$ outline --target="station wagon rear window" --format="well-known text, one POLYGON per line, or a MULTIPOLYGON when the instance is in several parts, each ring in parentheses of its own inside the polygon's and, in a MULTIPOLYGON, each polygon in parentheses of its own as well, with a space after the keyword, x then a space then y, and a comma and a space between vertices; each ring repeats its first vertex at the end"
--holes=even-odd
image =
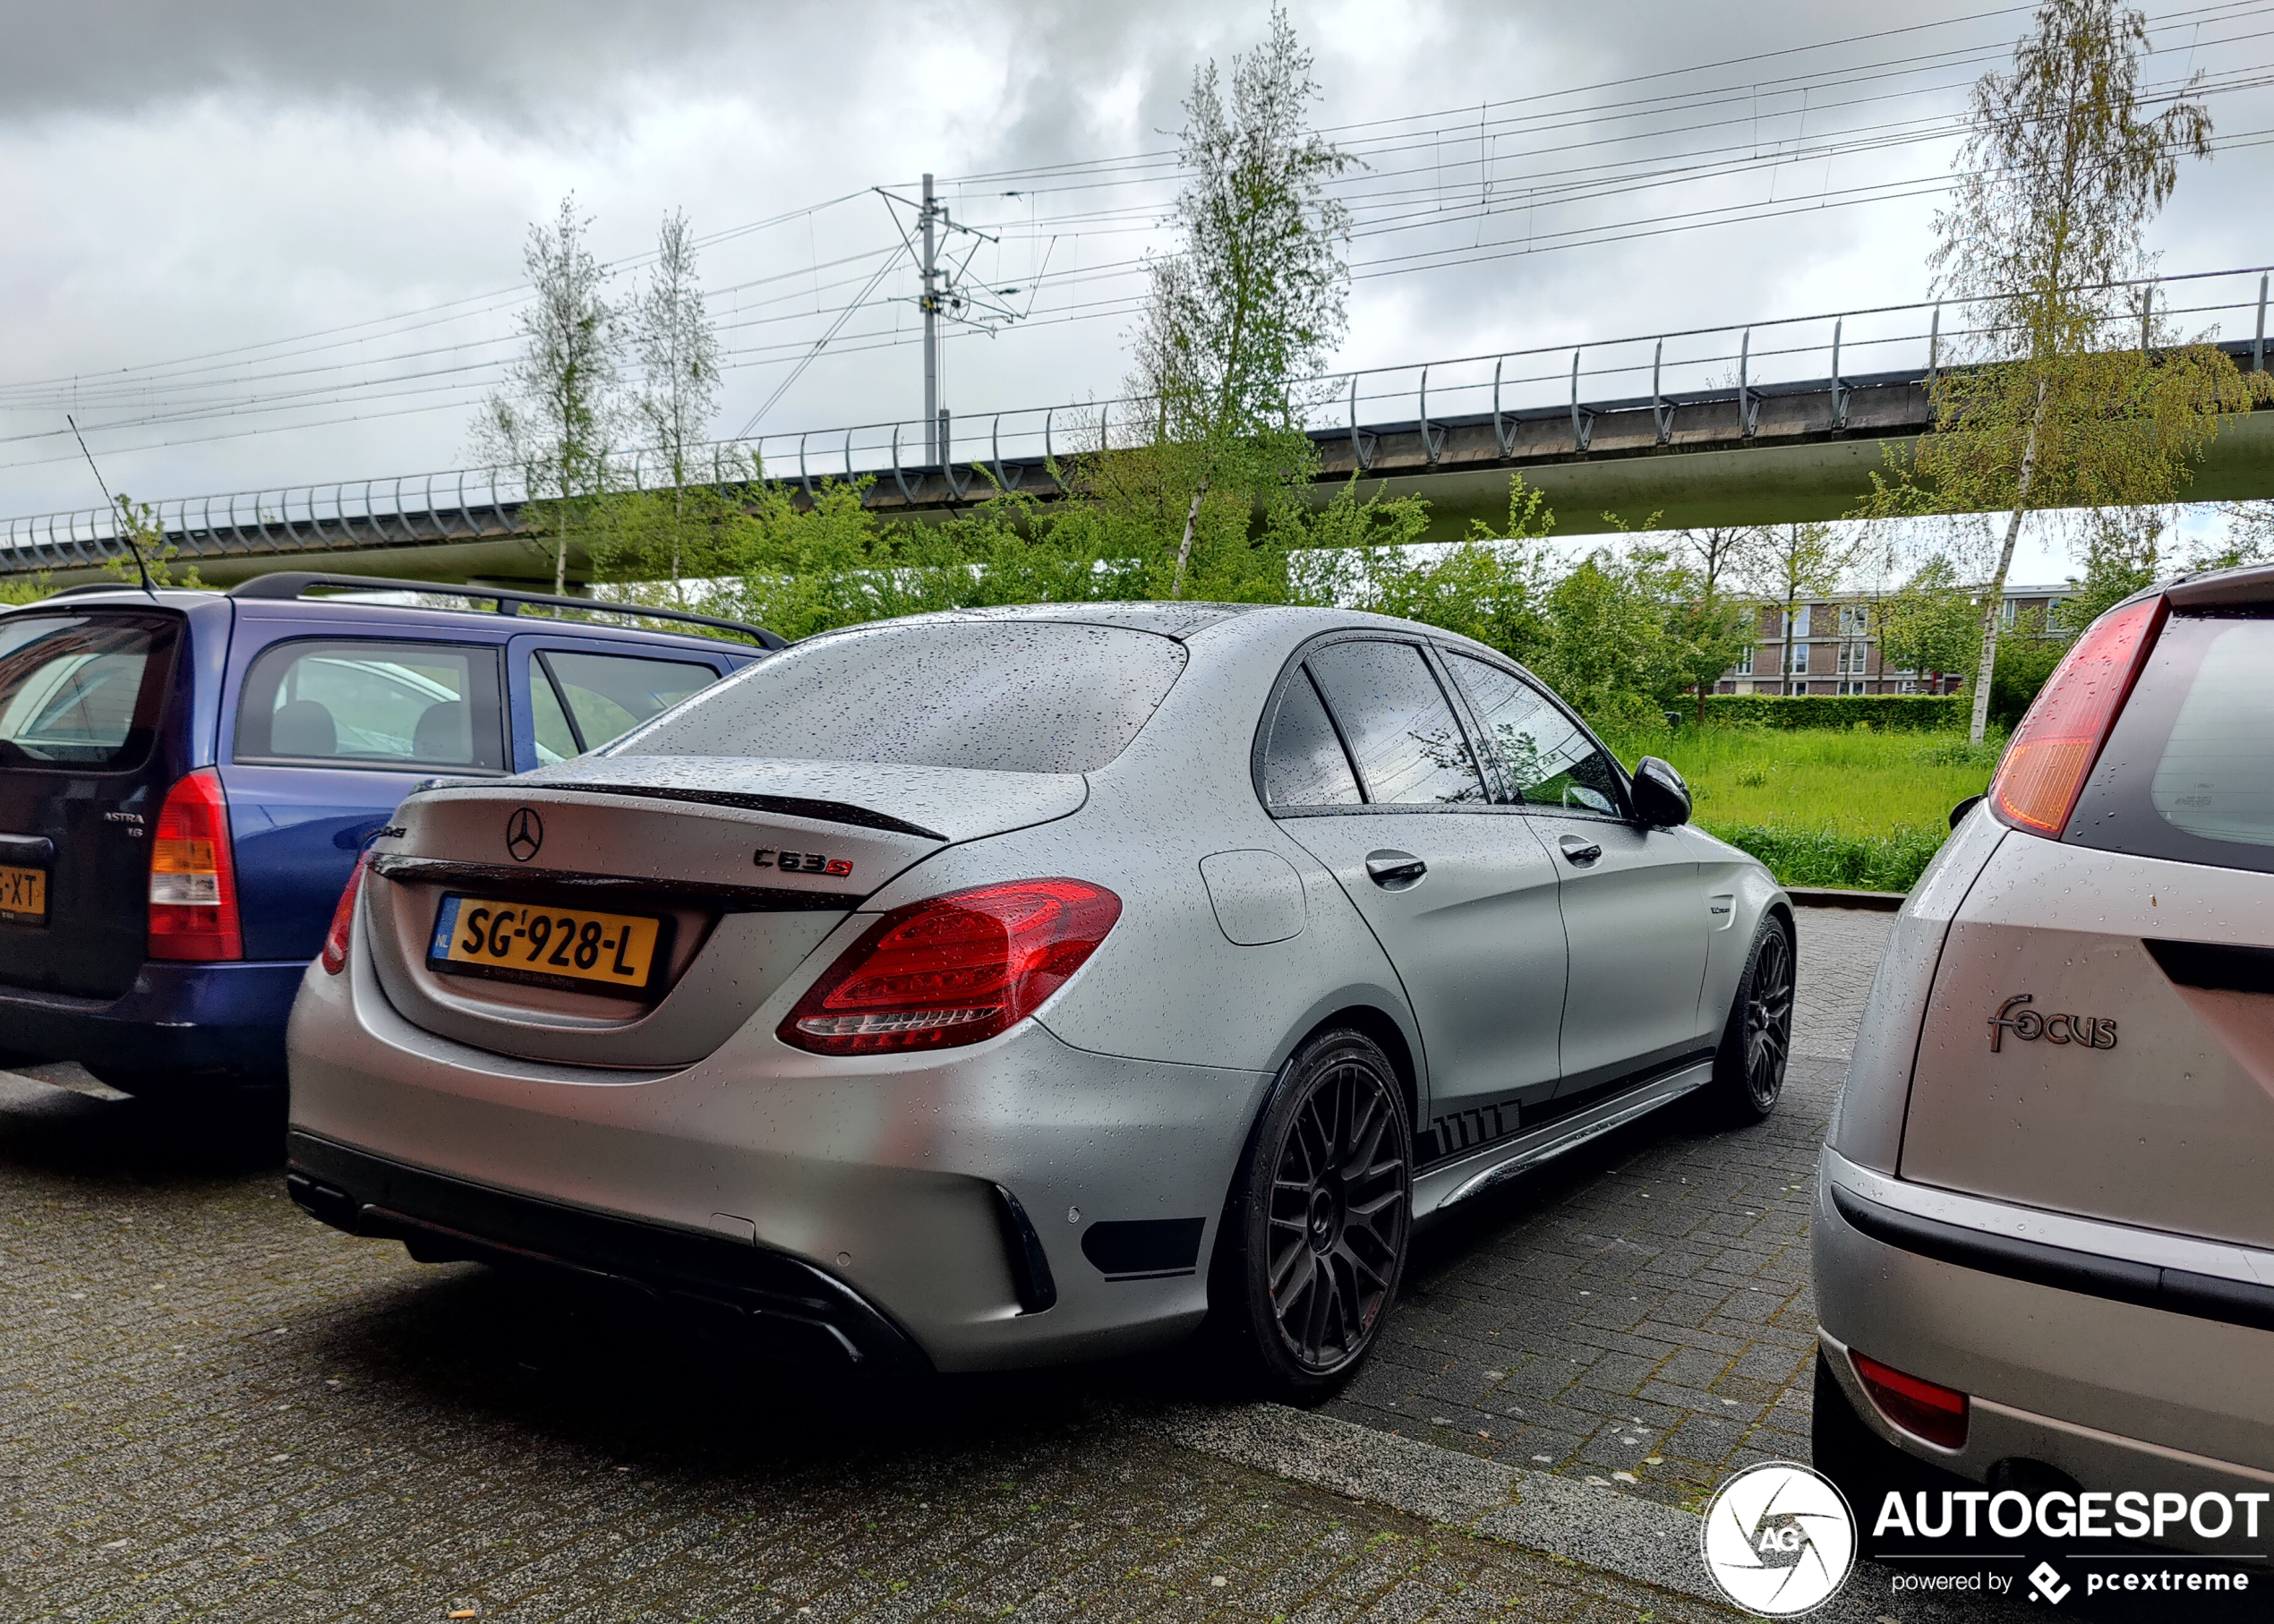
POLYGON ((148 757, 167 690, 180 623, 169 616, 106 612, 98 614, 15 614, 0 617, 0 770, 74 768, 121 772, 137 767, 148 757))
POLYGON ((881 625, 816 638, 772 655, 696 697, 608 753, 630 756, 693 756, 870 762, 1042 774, 1082 774, 1105 766, 1125 748, 1167 695, 1185 663, 1184 646, 1171 638, 1125 628, 1050 621, 982 621, 881 625))
POLYGON ((492 647, 346 638, 295 640, 273 645, 257 657, 245 681, 236 726, 236 761, 405 770, 505 771, 497 654, 492 647))

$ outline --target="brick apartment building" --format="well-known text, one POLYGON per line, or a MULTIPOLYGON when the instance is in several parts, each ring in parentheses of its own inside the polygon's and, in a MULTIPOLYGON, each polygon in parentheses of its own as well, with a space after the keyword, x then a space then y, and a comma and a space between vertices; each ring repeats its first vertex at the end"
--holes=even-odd
MULTIPOLYGON (((1717 682, 1715 691, 1724 694, 1871 695, 1960 692, 1966 674, 1948 672, 1940 675, 1883 668, 1871 595, 1837 593, 1796 605, 1791 641, 1792 669, 1780 679, 1778 668, 1784 644, 1782 606, 1764 606, 1758 612, 1756 645, 1717 682)), ((2066 583, 2056 585, 2009 585, 2003 601, 2003 625, 2011 628, 2020 617, 2057 606, 2073 588, 2066 583)))

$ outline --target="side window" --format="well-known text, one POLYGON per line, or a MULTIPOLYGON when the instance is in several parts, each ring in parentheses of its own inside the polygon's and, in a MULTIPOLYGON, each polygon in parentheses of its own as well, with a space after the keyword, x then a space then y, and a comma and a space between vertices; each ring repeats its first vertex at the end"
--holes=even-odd
POLYGON ((531 688, 540 761, 557 761, 602 747, 718 680, 717 672, 705 663, 551 649, 532 655, 531 688))
POLYGON ((1512 801, 1617 816, 1619 813, 1618 772, 1605 753, 1556 705, 1513 674, 1465 654, 1449 654, 1447 662, 1467 696, 1483 732, 1483 748, 1495 763, 1512 801))
POLYGON ((1309 676, 1299 668, 1282 690, 1267 739, 1264 764, 1264 792, 1267 805, 1273 809, 1361 804, 1363 799, 1349 760, 1309 676))
POLYGON ((504 771, 496 651, 483 647, 360 639, 308 640, 273 645, 255 660, 241 696, 235 747, 235 760, 415 770, 504 771))
POLYGON ((1305 660, 1348 743, 1370 804, 1435 805, 1483 802, 1485 796, 1480 774, 1449 705, 1418 647, 1399 641, 1362 640, 1328 645, 1305 660))

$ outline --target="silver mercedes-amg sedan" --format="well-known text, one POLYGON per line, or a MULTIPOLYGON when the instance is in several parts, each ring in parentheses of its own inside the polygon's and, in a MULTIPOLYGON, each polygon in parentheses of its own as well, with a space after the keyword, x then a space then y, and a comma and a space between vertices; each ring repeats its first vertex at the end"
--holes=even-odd
POLYGON ((1089 603, 915 618, 821 635, 765 660, 596 753, 522 776, 424 785, 373 844, 292 1014, 290 1190, 311 1213, 346 1230, 402 1239, 416 1258, 551 1265, 736 1326, 781 1353, 874 1369, 974 1370, 1133 1352, 1211 1324, 1270 1391, 1316 1394, 1349 1374, 1380 1330, 1415 1225, 1555 1154, 1695 1091, 1740 1122, 1768 1114, 1782 1084, 1796 958, 1790 903, 1760 864, 1692 827, 1680 776, 1651 757, 1630 775, 1556 697, 1489 647, 1394 619, 1309 609, 1089 603))
POLYGON ((1841 1482, 1879 1543, 1918 1550, 1951 1536, 1952 1495, 2053 1497, 2065 1553, 2105 1549, 2111 1537, 2225 1551, 2249 1528, 2251 1551, 2266 1551, 2258 1509, 2274 1491, 2274 568, 2205 574, 2119 603, 2080 636, 2012 739, 1984 802, 1967 811, 1898 917, 1870 995, 1817 1185, 1813 1238, 1821 1336, 1814 1423, 1816 1465, 1841 1482))

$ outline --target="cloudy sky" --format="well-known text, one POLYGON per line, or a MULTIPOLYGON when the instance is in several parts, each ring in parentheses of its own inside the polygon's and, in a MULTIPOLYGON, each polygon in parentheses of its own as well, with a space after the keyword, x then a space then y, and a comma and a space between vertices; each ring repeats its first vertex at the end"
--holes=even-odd
MULTIPOLYGON (((845 426, 868 449, 921 410, 904 208, 927 169, 976 236, 955 239, 968 285, 1020 318, 957 333, 946 346, 947 396, 964 456, 997 411, 1112 397, 1176 175, 1173 154, 1195 64, 1251 48, 1269 28, 1263 3, 835 4, 400 0, 388 5, 0 0, 0 516, 99 500, 62 417, 77 415, 113 483, 147 499, 453 468, 468 460, 467 423, 513 350, 526 230, 571 192, 619 295, 637 286, 662 214, 687 211, 730 366, 715 432, 763 433, 774 467, 812 431, 815 466, 841 466, 845 426)), ((1350 331, 1338 366, 1396 369, 1431 361, 1435 410, 1483 406, 1494 354, 1509 359, 1509 398, 1544 404, 1568 392, 1570 345, 1586 342, 1586 389, 1603 398, 1646 389, 1650 336, 1919 301, 1928 291, 1923 253, 1968 83, 2010 49, 2028 11, 1954 0, 1879 5, 1765 0, 1740 8, 1657 0, 1412 0, 1401 6, 1296 1, 1293 21, 1316 57, 1319 125, 1365 160, 1342 184, 1356 218, 1350 331)), ((2208 73, 2222 151, 2188 171, 2152 239, 2170 273, 2274 261, 2261 222, 2274 116, 2274 3, 2161 4, 2150 81, 2208 73)), ((1827 322, 1756 329, 1756 376, 1823 376, 1827 322)), ((1849 372, 1916 363, 1919 313, 1851 321, 1849 372)), ((1670 388, 1727 372, 1731 334, 1669 339, 1670 388)), ((1415 371, 1362 379, 1367 416, 1411 418, 1415 371)), ((2256 277, 2177 286, 2182 308, 2255 296, 2256 277)), ((2183 318, 2246 334, 2248 311, 2183 318)), ((2023 576, 2067 567, 2043 553, 2020 560, 2023 576)))

